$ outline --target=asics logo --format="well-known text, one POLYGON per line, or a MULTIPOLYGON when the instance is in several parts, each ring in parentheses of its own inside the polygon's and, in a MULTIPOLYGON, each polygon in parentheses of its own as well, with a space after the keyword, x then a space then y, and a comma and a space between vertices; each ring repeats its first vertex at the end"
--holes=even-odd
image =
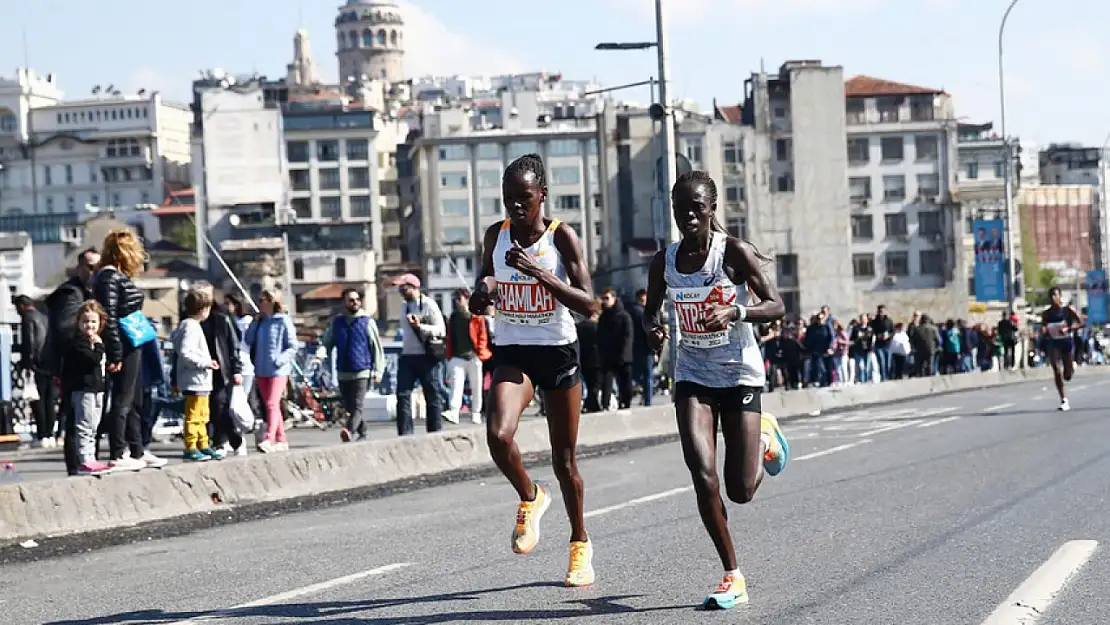
POLYGON ((743 397, 742 402, 745 405, 749 404, 753 401, 754 397, 754 393, 748 393, 743 397))

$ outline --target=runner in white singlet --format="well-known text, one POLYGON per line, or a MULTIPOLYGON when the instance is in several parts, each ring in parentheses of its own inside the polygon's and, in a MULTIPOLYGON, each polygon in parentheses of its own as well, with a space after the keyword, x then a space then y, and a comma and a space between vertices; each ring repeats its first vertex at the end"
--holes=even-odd
POLYGON ((751 323, 769 323, 784 317, 784 307, 776 289, 760 269, 761 258, 751 245, 727 235, 715 219, 717 188, 708 173, 694 170, 681 175, 672 190, 673 214, 683 238, 657 254, 650 265, 644 321, 653 349, 659 350, 669 335, 659 316, 665 295, 671 296, 679 328, 675 381, 674 399, 684 458, 693 480, 700 516, 716 548, 725 572, 724 579, 702 604, 709 609, 726 609, 748 601, 745 579, 738 570, 736 554, 727 525, 727 512, 719 491, 716 462, 717 422, 719 418, 725 445, 724 482, 728 499, 743 504, 752 500, 765 472, 775 476, 786 466, 790 449, 773 416, 761 412, 761 394, 765 381, 764 365, 751 323))
POLYGON ((533 551, 540 537, 540 521, 551 501, 547 488, 532 481, 522 463, 514 438, 521 414, 538 390, 542 390, 551 439, 554 467, 571 525, 570 560, 565 581, 566 586, 583 586, 593 584, 592 545, 584 527, 582 479, 578 472, 575 455, 582 397, 576 327, 570 311, 588 316, 596 308, 589 274, 577 236, 569 226, 542 216, 547 193, 544 164, 538 155, 521 156, 507 167, 503 179, 503 200, 509 219, 490 226, 484 237, 482 269, 470 305, 472 314, 484 314, 490 301, 496 304, 497 331, 494 340, 495 367, 489 393, 491 408, 487 424, 489 446, 493 460, 521 497, 512 538, 512 551, 523 554, 533 551))

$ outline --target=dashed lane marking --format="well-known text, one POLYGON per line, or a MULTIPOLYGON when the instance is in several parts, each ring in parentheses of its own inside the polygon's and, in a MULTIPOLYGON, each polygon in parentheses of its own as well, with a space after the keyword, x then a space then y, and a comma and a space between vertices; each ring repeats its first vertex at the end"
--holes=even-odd
POLYGON ((947 423, 961 419, 961 416, 951 416, 941 419, 927 422, 919 424, 917 427, 922 428, 926 428, 931 427, 945 423, 947 423))

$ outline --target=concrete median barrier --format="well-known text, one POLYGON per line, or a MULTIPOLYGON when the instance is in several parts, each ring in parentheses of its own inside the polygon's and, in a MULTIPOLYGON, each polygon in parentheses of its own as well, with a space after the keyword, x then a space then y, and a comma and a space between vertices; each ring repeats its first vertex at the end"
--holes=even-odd
MULTIPOLYGON (((200 464, 176 465, 163 469, 100 477, 62 478, 0 486, 0 548, 29 539, 103 531, 259 503, 289 500, 326 493, 359 489, 490 464, 485 432, 478 426, 444 433, 306 449, 200 464)), ((835 389, 812 389, 764 395, 764 409, 783 418, 800 418, 818 412, 892 402, 932 395, 1016 383, 1032 379, 1051 380, 1051 371, 1042 369, 943 376, 835 389)), ((675 433, 673 410, 670 404, 583 416, 579 444, 586 448, 671 436, 675 433)), ((545 453, 548 449, 546 423, 532 418, 521 424, 516 440, 523 454, 545 453)))

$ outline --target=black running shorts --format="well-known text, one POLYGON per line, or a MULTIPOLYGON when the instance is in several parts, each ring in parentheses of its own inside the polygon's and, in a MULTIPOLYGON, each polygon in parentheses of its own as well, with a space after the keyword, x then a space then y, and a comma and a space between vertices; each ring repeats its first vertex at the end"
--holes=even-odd
POLYGON ((762 413, 761 397, 763 389, 759 387, 741 386, 718 388, 710 387, 687 381, 676 382, 674 397, 675 403, 693 397, 701 403, 712 407, 719 412, 725 410, 749 412, 758 414, 762 413))
POLYGON ((493 350, 496 367, 507 367, 519 370, 530 379, 534 387, 547 391, 554 390, 564 390, 572 388, 580 383, 579 348, 577 341, 566 345, 494 345, 493 350))

